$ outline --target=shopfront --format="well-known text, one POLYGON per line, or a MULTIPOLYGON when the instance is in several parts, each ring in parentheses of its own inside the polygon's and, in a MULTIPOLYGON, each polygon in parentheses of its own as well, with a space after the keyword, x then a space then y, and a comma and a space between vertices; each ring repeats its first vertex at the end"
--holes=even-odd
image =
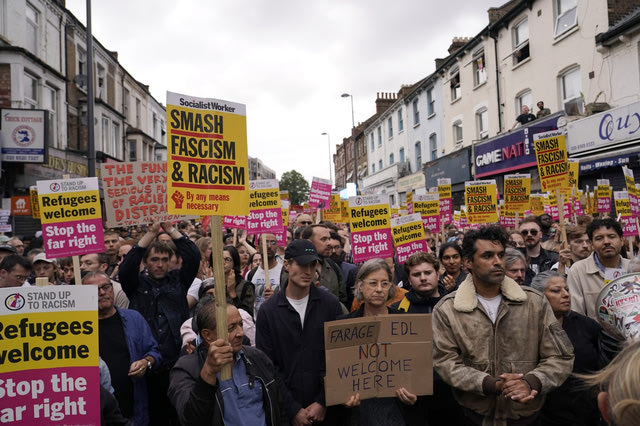
POLYGON ((423 167, 426 188, 437 187, 439 178, 450 178, 452 186, 452 203, 454 209, 458 209, 460 205, 464 205, 464 185, 465 181, 472 180, 471 167, 471 147, 467 147, 446 156, 441 157, 436 160, 426 163, 423 167))

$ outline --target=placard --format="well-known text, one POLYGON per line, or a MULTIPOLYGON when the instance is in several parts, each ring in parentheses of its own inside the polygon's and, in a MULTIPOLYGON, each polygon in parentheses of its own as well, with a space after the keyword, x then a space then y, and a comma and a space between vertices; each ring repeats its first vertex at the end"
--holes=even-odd
POLYGON ((543 191, 549 191, 568 186, 568 168, 566 145, 565 141, 566 137, 563 131, 551 131, 549 132, 539 133, 534 135, 534 146, 540 179, 541 187, 543 191))
POLYGON ((413 214, 391 219, 391 228, 395 250, 397 263, 403 264, 410 255, 421 251, 428 252, 428 247, 423 226, 423 222, 420 213, 413 214))
POLYGON ((531 191, 531 174, 511 174, 504 176, 504 200, 505 208, 513 212, 517 211, 520 213, 530 209, 530 201, 529 199, 531 191))
POLYGON ((330 203, 332 184, 330 180, 316 177, 313 177, 311 186, 309 194, 309 207, 314 209, 319 207, 326 208, 330 203))
POLYGON ((104 163, 100 165, 101 175, 101 184, 105 200, 106 228, 112 228, 148 224, 156 222, 171 222, 194 219, 198 216, 177 215, 169 214, 167 210, 167 164, 163 162, 126 162, 122 163, 104 163))
POLYGON ((48 112, 44 110, 1 108, 0 113, 1 157, 3 162, 45 163, 48 136, 48 112))
POLYGON ((611 201, 612 191, 608 179, 597 179, 596 197, 597 199, 597 213, 611 213, 611 201))
POLYGON ((340 195, 337 193, 332 193, 330 201, 328 208, 323 211, 323 220, 330 221, 335 223, 342 222, 342 215, 340 201, 340 195))
POLYGON ((248 160, 246 126, 246 105, 216 99, 195 97, 171 92, 167 92, 167 143, 168 213, 174 214, 217 215, 249 215, 248 168, 248 160))
POLYGON ((43 246, 48 258, 55 258, 104 252, 104 241, 101 209, 98 186, 98 178, 90 178, 37 181, 42 227, 43 246))
POLYGON ((625 166, 622 166, 623 174, 624 174, 626 187, 629 197, 630 203, 631 213, 634 218, 640 217, 640 205, 638 195, 636 188, 635 180, 633 170, 632 170, 625 166))
POLYGON ((465 182, 465 203, 468 223, 473 224, 482 224, 497 223, 499 220, 497 210, 497 189, 495 180, 486 180, 482 181, 475 181, 465 182))
POLYGON ((26 426, 60 424, 100 425, 100 394, 98 328, 98 286, 83 286, 60 286, 0 288, 0 336, 2 343, 0 350, 0 422, 26 426))
POLYGON ((414 213, 418 213, 421 215, 423 224, 425 230, 428 229, 434 233, 440 233, 440 221, 441 217, 439 209, 440 201, 438 192, 431 192, 420 195, 415 195, 413 198, 414 213))
POLYGON ((247 216, 227 215, 223 217, 223 228, 234 228, 242 230, 247 230, 247 216))
POLYGON ((450 223, 452 220, 452 195, 451 178, 438 178, 437 181, 437 191, 439 195, 439 207, 441 219, 444 223, 450 223))
POLYGON ((249 186, 250 193, 249 196, 249 204, 250 212, 247 218, 247 232, 250 234, 258 234, 266 232, 276 233, 282 231, 283 225, 279 184, 276 179, 270 179, 266 180, 260 180, 250 181, 249 186))
POLYGON ((395 397, 397 389, 403 387, 415 395, 429 395, 433 394, 432 338, 431 314, 405 314, 403 315, 385 315, 326 322, 324 326, 325 353, 326 359, 325 394, 327 406, 346 403, 350 396, 359 393, 361 400, 384 397, 395 397))
POLYGON ((632 215, 630 204, 629 195, 627 191, 615 191, 614 195, 616 214, 620 217, 619 221, 623 229, 623 237, 633 237, 638 236, 637 220, 632 215))
POLYGON ((31 208, 32 210, 32 218, 36 219, 40 219, 40 210, 38 198, 37 187, 35 186, 31 186, 30 189, 31 208))
POLYGON ((352 252, 354 263, 362 262, 374 258, 384 258, 393 256, 393 245, 390 227, 390 210, 388 202, 388 195, 382 194, 380 195, 374 195, 351 197, 349 199, 349 211, 352 248, 352 252))

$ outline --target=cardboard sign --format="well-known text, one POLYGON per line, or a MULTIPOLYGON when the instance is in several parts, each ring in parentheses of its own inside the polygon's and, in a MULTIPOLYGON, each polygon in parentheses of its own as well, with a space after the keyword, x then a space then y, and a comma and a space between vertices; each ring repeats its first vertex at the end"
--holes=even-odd
POLYGON ((608 179, 598 179, 597 182, 596 194, 597 202, 597 213, 611 213, 611 201, 612 191, 608 179))
POLYGON ((30 197, 32 213, 32 218, 36 219, 40 219, 40 210, 38 198, 37 187, 35 186, 31 186, 30 189, 30 197))
POLYGON ((37 181, 39 200, 41 211, 42 233, 44 247, 47 257, 54 258, 104 252, 104 242, 102 218, 97 178, 84 178, 82 179, 68 179, 37 181))
POLYGON ((281 231, 283 227, 281 203, 279 188, 279 182, 275 179, 261 180, 250 181, 249 186, 250 193, 249 196, 249 204, 250 212, 247 218, 247 232, 250 234, 258 234, 266 232, 276 233, 281 231))
POLYGON ((393 256, 393 246, 390 225, 390 210, 388 202, 388 195, 384 194, 380 195, 376 195, 349 197, 349 209, 352 249, 354 263, 362 262, 374 258, 384 258, 393 256))
POLYGON ((614 195, 616 214, 620 217, 619 221, 623 229, 623 237, 633 237, 638 235, 637 220, 632 216, 628 191, 615 191, 614 195))
POLYGON ((98 286, 83 286, 59 286, 4 288, 0 289, 0 317, 2 344, 0 348, 0 423, 23 425, 79 424, 96 426, 100 423, 98 323, 98 286))
POLYGON ((30 196, 11 196, 11 214, 14 216, 31 216, 31 201, 30 196))
POLYGON ((246 107, 242 104, 213 99, 202 98, 167 92, 167 142, 168 154, 167 167, 168 189, 168 213, 174 214, 217 215, 248 215, 249 211, 247 138, 246 133, 246 107))
POLYGON ((444 223, 450 223, 452 220, 452 197, 451 178, 438 178, 437 181, 437 191, 439 195, 439 207, 440 211, 441 219, 444 223))
POLYGON ((240 216, 226 215, 223 219, 223 228, 234 228, 243 230, 247 230, 247 216, 240 216))
POLYGON ((475 181, 465 182, 465 204, 467 208, 467 221, 472 224, 480 224, 497 223, 499 220, 497 210, 497 189, 495 180, 486 180, 484 181, 475 181))
POLYGON ((415 195, 413 198, 414 214, 419 213, 422 218, 424 229, 428 229, 434 233, 440 233, 440 221, 441 217, 439 209, 440 201, 438 192, 434 192, 420 195, 415 195))
POLYGON ((405 314, 403 315, 386 315, 326 322, 324 326, 324 332, 326 364, 325 391, 327 406, 345 403, 353 395, 359 392, 361 400, 379 397, 395 397, 396 390, 403 387, 415 395, 429 395, 433 394, 432 345, 431 314, 405 314))
POLYGON ((504 200, 505 208, 513 212, 517 211, 521 213, 530 209, 531 175, 529 174, 512 174, 504 176, 504 200))
POLYGON ((414 253, 422 251, 428 252, 428 247, 423 226, 423 222, 420 213, 413 214, 391 219, 391 227, 397 262, 401 264, 405 262, 408 257, 414 253))
POLYGON ((325 209, 323 213, 323 220, 330 221, 335 223, 342 222, 342 216, 340 200, 340 195, 337 193, 332 193, 331 198, 328 209, 325 209))
POLYGON ((566 145, 565 141, 566 137, 563 131, 552 131, 550 132, 539 133, 534 135, 534 145, 541 186, 543 191, 549 191, 568 186, 568 169, 566 145))
POLYGON ((328 206, 330 202, 332 185, 331 181, 327 179, 317 178, 319 177, 313 177, 311 186, 309 194, 309 206, 314 209, 320 207, 324 209, 328 206))
POLYGON ((147 224, 158 222, 171 222, 196 218, 196 216, 172 215, 167 212, 167 164, 162 162, 130 162, 126 163, 101 163, 101 182, 105 201, 106 227, 111 228, 147 224))

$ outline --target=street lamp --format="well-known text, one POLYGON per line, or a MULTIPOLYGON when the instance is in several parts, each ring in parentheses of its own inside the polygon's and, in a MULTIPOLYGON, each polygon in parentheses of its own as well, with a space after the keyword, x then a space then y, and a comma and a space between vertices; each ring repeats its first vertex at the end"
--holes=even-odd
POLYGON ((353 95, 346 93, 344 93, 340 96, 343 98, 349 97, 351 99, 352 125, 352 136, 353 146, 354 168, 354 182, 356 190, 356 195, 358 192, 358 188, 357 165, 358 161, 357 159, 357 155, 355 135, 355 122, 354 118, 353 99, 353 95))
POLYGON ((332 170, 331 166, 332 162, 331 152, 330 135, 328 132, 323 132, 322 135, 326 135, 328 139, 329 160, 329 177, 330 181, 332 177, 332 170))

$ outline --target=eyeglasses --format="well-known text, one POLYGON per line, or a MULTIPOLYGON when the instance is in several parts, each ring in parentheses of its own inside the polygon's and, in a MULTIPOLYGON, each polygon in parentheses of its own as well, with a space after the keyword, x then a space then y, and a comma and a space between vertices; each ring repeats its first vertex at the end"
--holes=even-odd
POLYGON ((526 230, 521 230, 520 233, 524 236, 531 234, 529 235, 535 236, 538 234, 538 230, 533 229, 529 230, 525 229, 526 230))
POLYGON ((369 287, 373 289, 377 288, 379 286, 383 289, 388 289, 391 287, 392 283, 389 281, 383 281, 369 280, 363 282, 369 287))
POLYGON ((312 221, 301 221, 300 224, 305 225, 311 225, 312 223, 312 221))
POLYGON ((225 257, 223 260, 226 262, 232 262, 233 260, 233 259, 229 257, 225 257))
POLYGON ((17 275, 13 274, 13 275, 17 280, 22 282, 26 281, 29 277, 30 276, 21 275, 17 275))
POLYGON ((112 283, 106 283, 102 285, 99 285, 98 287, 99 291, 105 291, 105 292, 112 288, 112 283))

